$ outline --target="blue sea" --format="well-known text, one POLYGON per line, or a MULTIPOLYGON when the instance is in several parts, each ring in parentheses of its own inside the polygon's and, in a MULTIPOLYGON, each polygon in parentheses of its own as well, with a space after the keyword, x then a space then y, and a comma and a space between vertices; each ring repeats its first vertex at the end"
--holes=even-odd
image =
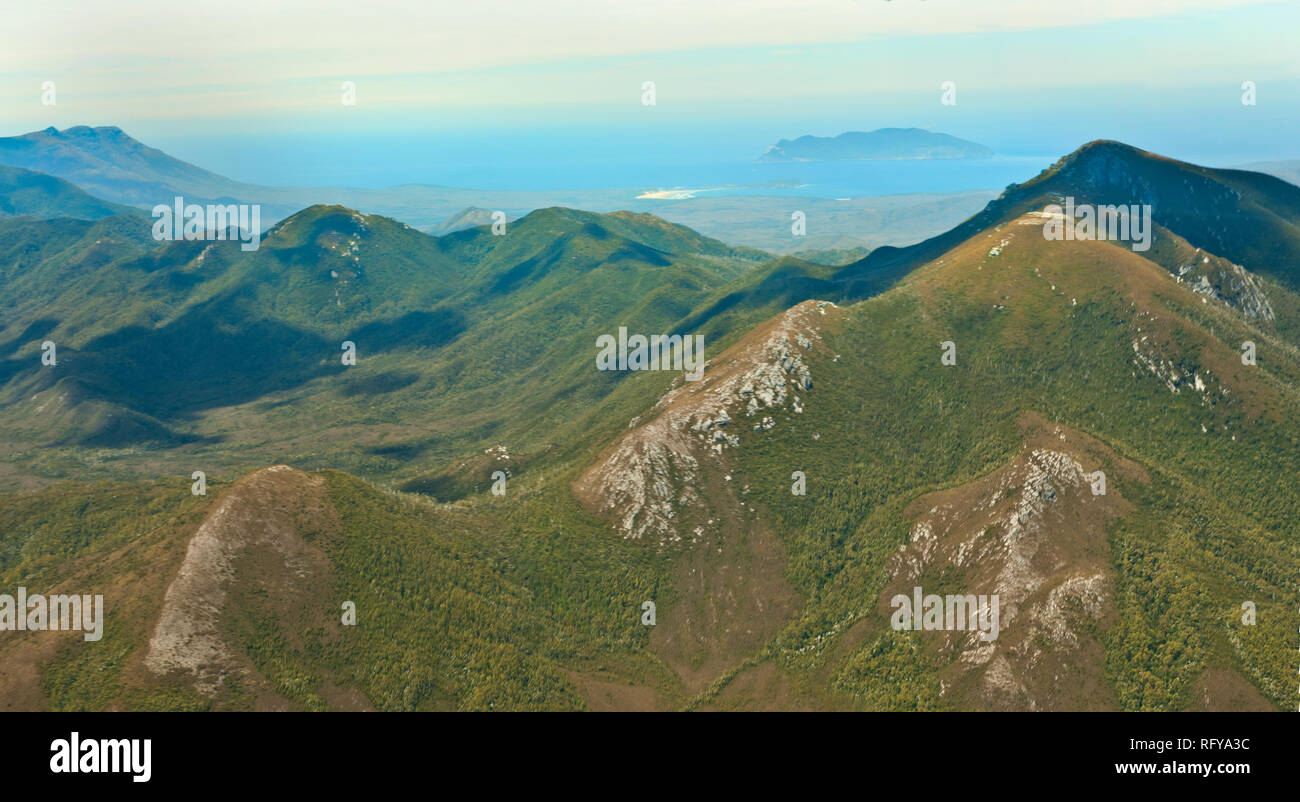
POLYGON ((677 189, 710 190, 697 196, 749 194, 842 197, 996 189, 1030 179, 1062 154, 1000 154, 987 159, 773 163, 756 162, 772 139, 749 137, 686 140, 622 131, 573 133, 551 131, 545 135, 517 133, 400 135, 333 138, 295 136, 177 141, 159 146, 177 157, 238 180, 280 186, 334 186, 383 188, 406 184, 427 184, 481 190, 666 190, 677 189))

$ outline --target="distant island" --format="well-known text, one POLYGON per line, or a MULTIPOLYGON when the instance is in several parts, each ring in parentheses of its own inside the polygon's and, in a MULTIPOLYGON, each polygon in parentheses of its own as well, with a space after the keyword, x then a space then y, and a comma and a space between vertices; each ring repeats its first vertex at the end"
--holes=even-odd
POLYGON ((768 148, 759 158, 759 162, 796 162, 862 160, 951 159, 989 158, 994 152, 986 146, 948 135, 917 128, 883 128, 869 132, 847 132, 835 137, 802 136, 794 140, 782 140, 768 148))

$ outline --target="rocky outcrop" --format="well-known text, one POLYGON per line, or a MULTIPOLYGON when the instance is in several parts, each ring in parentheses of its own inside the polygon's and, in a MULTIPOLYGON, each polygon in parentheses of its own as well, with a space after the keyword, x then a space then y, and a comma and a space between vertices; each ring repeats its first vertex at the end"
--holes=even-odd
POLYGON ((298 513, 306 509, 319 509, 326 505, 324 479, 280 464, 251 473, 229 488, 189 541, 184 559, 168 590, 143 662, 155 674, 179 672, 189 677, 198 691, 208 696, 216 695, 226 677, 236 673, 256 685, 262 682, 248 663, 228 642, 222 625, 226 609, 239 583, 248 581, 244 574, 273 578, 281 591, 297 592, 308 579, 325 574, 327 562, 319 550, 305 543, 298 534, 298 513), (239 570, 246 560, 262 558, 263 564, 247 571, 239 570))
POLYGON ((1217 301, 1236 309, 1248 318, 1264 321, 1274 321, 1275 314, 1259 278, 1240 265, 1197 249, 1195 259, 1178 267, 1175 278, 1198 294, 1217 301))
POLYGON ((575 482, 575 495, 592 511, 608 518, 622 537, 670 542, 684 539, 680 521, 684 509, 701 507, 702 462, 709 459, 720 465, 724 453, 741 446, 740 428, 765 431, 780 425, 780 413, 801 414, 806 396, 815 388, 807 357, 822 339, 818 329, 839 309, 827 301, 805 301, 758 328, 709 363, 700 382, 680 382, 660 399, 644 420, 633 420, 630 429, 575 482))
MULTIPOLYGON (((1056 446, 1042 436, 1013 461, 974 483, 923 497, 911 506, 915 517, 910 539, 886 563, 890 581, 879 602, 879 613, 890 615, 892 598, 920 586, 925 592, 998 596, 1000 634, 990 641, 976 628, 907 633, 939 652, 949 667, 941 676, 944 693, 961 693, 967 704, 998 709, 1039 709, 1072 705, 1078 688, 1103 689, 1100 649, 1092 634, 1113 611, 1114 584, 1108 556, 1107 523, 1128 508, 1111 485, 1105 495, 1094 494, 1089 449, 1073 447, 1091 438, 1055 426, 1056 446)), ((1088 704, 1102 704, 1102 699, 1093 694, 1088 704)))

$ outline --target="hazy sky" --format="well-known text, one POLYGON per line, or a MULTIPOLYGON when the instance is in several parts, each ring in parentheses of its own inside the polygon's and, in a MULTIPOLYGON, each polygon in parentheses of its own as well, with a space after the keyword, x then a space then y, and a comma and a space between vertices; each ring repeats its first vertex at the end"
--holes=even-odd
POLYGON ((492 131, 500 135, 546 129, 641 130, 648 136, 720 142, 747 134, 758 144, 805 133, 832 134, 892 125, 931 126, 1011 151, 1052 152, 1098 136, 1141 138, 1143 146, 1182 148, 1188 152, 1297 158, 1300 63, 1294 42, 1300 24, 1300 3, 1239 0, 1101 0, 1070 4, 1040 0, 726 0, 399 2, 393 0, 221 2, 147 0, 119 3, 46 1, 5 4, 0 34, 0 136, 51 126, 116 124, 146 142, 220 161, 221 139, 308 136, 318 139, 492 131), (1258 86, 1258 106, 1242 107, 1240 86, 1247 79, 1258 86), (957 83, 957 106, 940 104, 942 82, 957 83), (55 81, 57 106, 40 104, 43 81, 55 81), (343 81, 356 82, 357 105, 341 104, 343 81), (641 105, 643 81, 656 82, 656 105, 641 105))

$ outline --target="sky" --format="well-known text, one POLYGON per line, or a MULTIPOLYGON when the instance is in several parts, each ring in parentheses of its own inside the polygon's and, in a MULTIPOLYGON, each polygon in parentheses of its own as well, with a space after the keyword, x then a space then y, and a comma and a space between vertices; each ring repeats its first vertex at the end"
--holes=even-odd
POLYGON ((1061 154, 1093 138, 1117 138, 1174 156, 1218 164, 1300 157, 1300 63, 1292 44, 1300 23, 1300 3, 1239 0, 1106 0, 1068 4, 1028 0, 713 0, 498 0, 490 3, 299 0, 236 2, 137 0, 129 4, 47 0, 5 4, 0 16, 0 136, 51 126, 118 125, 139 140, 233 177, 267 183, 373 182, 389 180, 425 150, 480 153, 487 160, 508 158, 533 144, 539 153, 635 158, 638 152, 684 158, 749 157, 777 139, 892 126, 922 126, 979 141, 1007 154, 1061 154), (1244 81, 1256 83, 1257 105, 1241 105, 1244 81), (956 86, 956 104, 941 104, 942 86, 950 80, 956 86), (41 103, 46 81, 55 82, 56 104, 41 103), (342 103, 344 81, 355 85, 355 105, 342 103), (642 103, 646 81, 655 83, 655 104, 642 103))

